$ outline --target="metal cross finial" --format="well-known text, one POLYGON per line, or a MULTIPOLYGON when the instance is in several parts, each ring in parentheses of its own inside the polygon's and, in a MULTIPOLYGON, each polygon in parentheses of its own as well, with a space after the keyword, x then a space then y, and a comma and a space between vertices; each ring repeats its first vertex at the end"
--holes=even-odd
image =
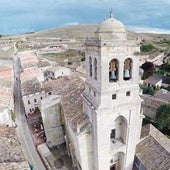
POLYGON ((112 8, 109 13, 110 13, 110 18, 112 18, 113 17, 112 8))

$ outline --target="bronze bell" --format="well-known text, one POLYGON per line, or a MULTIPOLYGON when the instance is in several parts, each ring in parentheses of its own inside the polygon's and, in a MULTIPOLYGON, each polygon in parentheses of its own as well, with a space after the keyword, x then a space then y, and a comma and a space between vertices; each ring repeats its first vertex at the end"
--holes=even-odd
POLYGON ((129 80, 130 78, 130 73, 128 69, 125 69, 124 72, 124 78, 125 80, 129 80))
POLYGON ((110 80, 116 80, 117 79, 115 73, 115 71, 111 71, 109 76, 110 80))

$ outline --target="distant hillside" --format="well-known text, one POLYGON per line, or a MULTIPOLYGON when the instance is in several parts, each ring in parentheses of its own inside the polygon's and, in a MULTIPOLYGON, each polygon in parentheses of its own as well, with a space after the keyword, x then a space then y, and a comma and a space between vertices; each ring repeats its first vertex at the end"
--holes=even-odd
MULTIPOLYGON (((94 37, 94 34, 97 29, 97 24, 86 24, 82 25, 73 25, 61 27, 51 29, 47 30, 43 30, 43 31, 36 32, 30 35, 30 37, 33 37, 38 38, 36 37, 43 38, 53 38, 57 37, 58 38, 66 38, 81 37, 85 37, 83 38, 90 37, 94 37)), ((165 39, 170 40, 170 34, 162 34, 144 33, 135 33, 131 31, 128 31, 128 35, 133 37, 137 37, 138 36, 142 39, 146 40, 147 41, 151 41, 161 39, 165 39)))
MULTIPOLYGON (((74 25, 56 28, 48 30, 46 30, 34 33, 29 35, 30 38, 54 38, 87 38, 94 37, 95 34, 94 34, 97 29, 98 24, 93 24, 95 25, 74 25)), ((141 50, 141 54, 147 54, 153 57, 158 55, 161 53, 166 53, 169 51, 170 47, 170 35, 166 34, 162 34, 144 33, 137 33, 130 31, 128 31, 128 39, 135 39, 138 37, 140 37, 141 41, 141 47, 142 45, 144 50, 141 50)))
POLYGON ((34 33, 35 34, 30 35, 30 37, 31 37, 48 38, 46 37, 50 38, 67 38, 80 37, 84 38, 89 37, 94 37, 94 32, 96 31, 97 27, 97 25, 70 25, 72 26, 68 26, 56 28, 42 31, 34 33))
MULTIPOLYGON (((42 45, 40 47, 38 45, 37 49, 46 47, 41 44, 54 40, 52 39, 54 38, 79 38, 77 39, 86 38, 90 38, 95 36, 95 34, 94 34, 97 29, 97 24, 90 25, 86 24, 88 25, 73 25, 55 28, 47 30, 37 32, 33 33, 29 33, 18 35, 16 35, 4 36, 0 38, 0 59, 12 59, 13 45, 14 41, 26 39, 28 41, 21 41, 17 44, 22 48, 19 50, 27 50, 32 44, 32 42, 42 45)), ((154 57, 160 54, 165 52, 166 56, 170 57, 170 34, 163 34, 143 33, 135 33, 131 31, 128 31, 128 39, 135 39, 140 36, 141 42, 141 46, 143 50, 144 48, 143 52, 141 49, 141 55, 145 54, 154 57)), ((81 45, 85 42, 83 41, 78 41, 81 45)), ((72 43, 74 44, 72 45, 78 45, 76 44, 72 43)))

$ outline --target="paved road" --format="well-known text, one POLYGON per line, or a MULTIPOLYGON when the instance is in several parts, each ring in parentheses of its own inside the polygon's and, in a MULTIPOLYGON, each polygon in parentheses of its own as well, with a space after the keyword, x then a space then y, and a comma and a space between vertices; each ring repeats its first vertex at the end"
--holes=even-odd
POLYGON ((33 165, 33 170, 46 170, 46 169, 35 148, 33 144, 32 138, 30 133, 28 125, 26 121, 25 112, 23 102, 22 100, 21 85, 20 77, 21 69, 20 61, 18 57, 16 52, 15 52, 13 57, 14 61, 14 67, 13 65, 14 73, 14 111, 16 115, 16 121, 17 127, 16 129, 19 140, 21 144, 22 149, 24 153, 25 158, 29 161, 29 163, 33 165))

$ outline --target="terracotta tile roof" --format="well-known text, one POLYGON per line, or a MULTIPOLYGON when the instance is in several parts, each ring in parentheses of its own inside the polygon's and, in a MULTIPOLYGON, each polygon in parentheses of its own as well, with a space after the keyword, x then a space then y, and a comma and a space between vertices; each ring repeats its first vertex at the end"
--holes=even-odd
POLYGON ((25 69, 23 68, 33 67, 37 66, 37 65, 39 62, 36 55, 34 51, 23 51, 25 52, 20 52, 18 53, 21 63, 22 68, 25 69))
POLYGON ((0 71, 0 111, 3 110, 9 105, 12 93, 11 89, 12 85, 13 77, 13 72, 11 66, 10 68, 3 70, 0 71))
POLYGON ((11 97, 12 97, 12 95, 11 91, 7 91, 7 88, 5 87, 1 87, 0 85, 0 111, 3 110, 9 105, 11 97))
POLYGON ((5 80, 12 81, 13 74, 12 76, 13 72, 12 74, 12 68, 8 68, 10 69, 1 70, 0 73, 0 78, 5 80))
POLYGON ((156 75, 153 75, 149 77, 145 80, 144 79, 144 83, 145 83, 149 84, 154 85, 163 79, 161 78, 160 77, 156 75))
POLYGON ((163 101, 168 102, 170 102, 170 92, 166 90, 162 90, 164 89, 157 91, 154 96, 154 98, 156 98, 163 101))
POLYGON ((14 129, 10 127, 6 127, 2 126, 0 128, 0 148, 0 169, 3 170, 11 169, 15 169, 19 170, 20 169, 29 170, 29 167, 27 162, 26 162, 24 157, 20 146, 18 140, 16 136, 16 133, 14 129))
POLYGON ((18 162, 4 163, 0 163, 0 169, 3 170, 30 170, 29 166, 27 161, 22 161, 24 162, 18 162))
POLYGON ((141 141, 137 146, 136 151, 136 155, 146 168, 147 169, 166 170, 168 170, 170 167, 170 140, 152 125, 150 124, 148 125, 143 127, 142 130, 141 137, 144 137, 141 141))
POLYGON ((63 96, 61 98, 61 103, 63 110, 64 115, 68 122, 69 121, 71 125, 71 126, 75 131, 77 127, 77 123, 80 123, 83 119, 83 112, 82 110, 83 104, 81 95, 84 91, 84 82, 82 79, 75 75, 71 75, 73 76, 66 77, 51 81, 45 82, 43 84, 45 91, 53 91, 55 94, 63 96))
POLYGON ((36 94, 34 93, 40 92, 44 90, 37 78, 32 78, 32 79, 24 81, 25 82, 22 82, 21 86, 22 90, 22 94, 23 96, 31 94, 36 94))
POLYGON ((32 77, 35 77, 43 75, 42 71, 37 69, 29 68, 28 69, 24 69, 24 72, 21 73, 21 81, 23 81, 32 77))

